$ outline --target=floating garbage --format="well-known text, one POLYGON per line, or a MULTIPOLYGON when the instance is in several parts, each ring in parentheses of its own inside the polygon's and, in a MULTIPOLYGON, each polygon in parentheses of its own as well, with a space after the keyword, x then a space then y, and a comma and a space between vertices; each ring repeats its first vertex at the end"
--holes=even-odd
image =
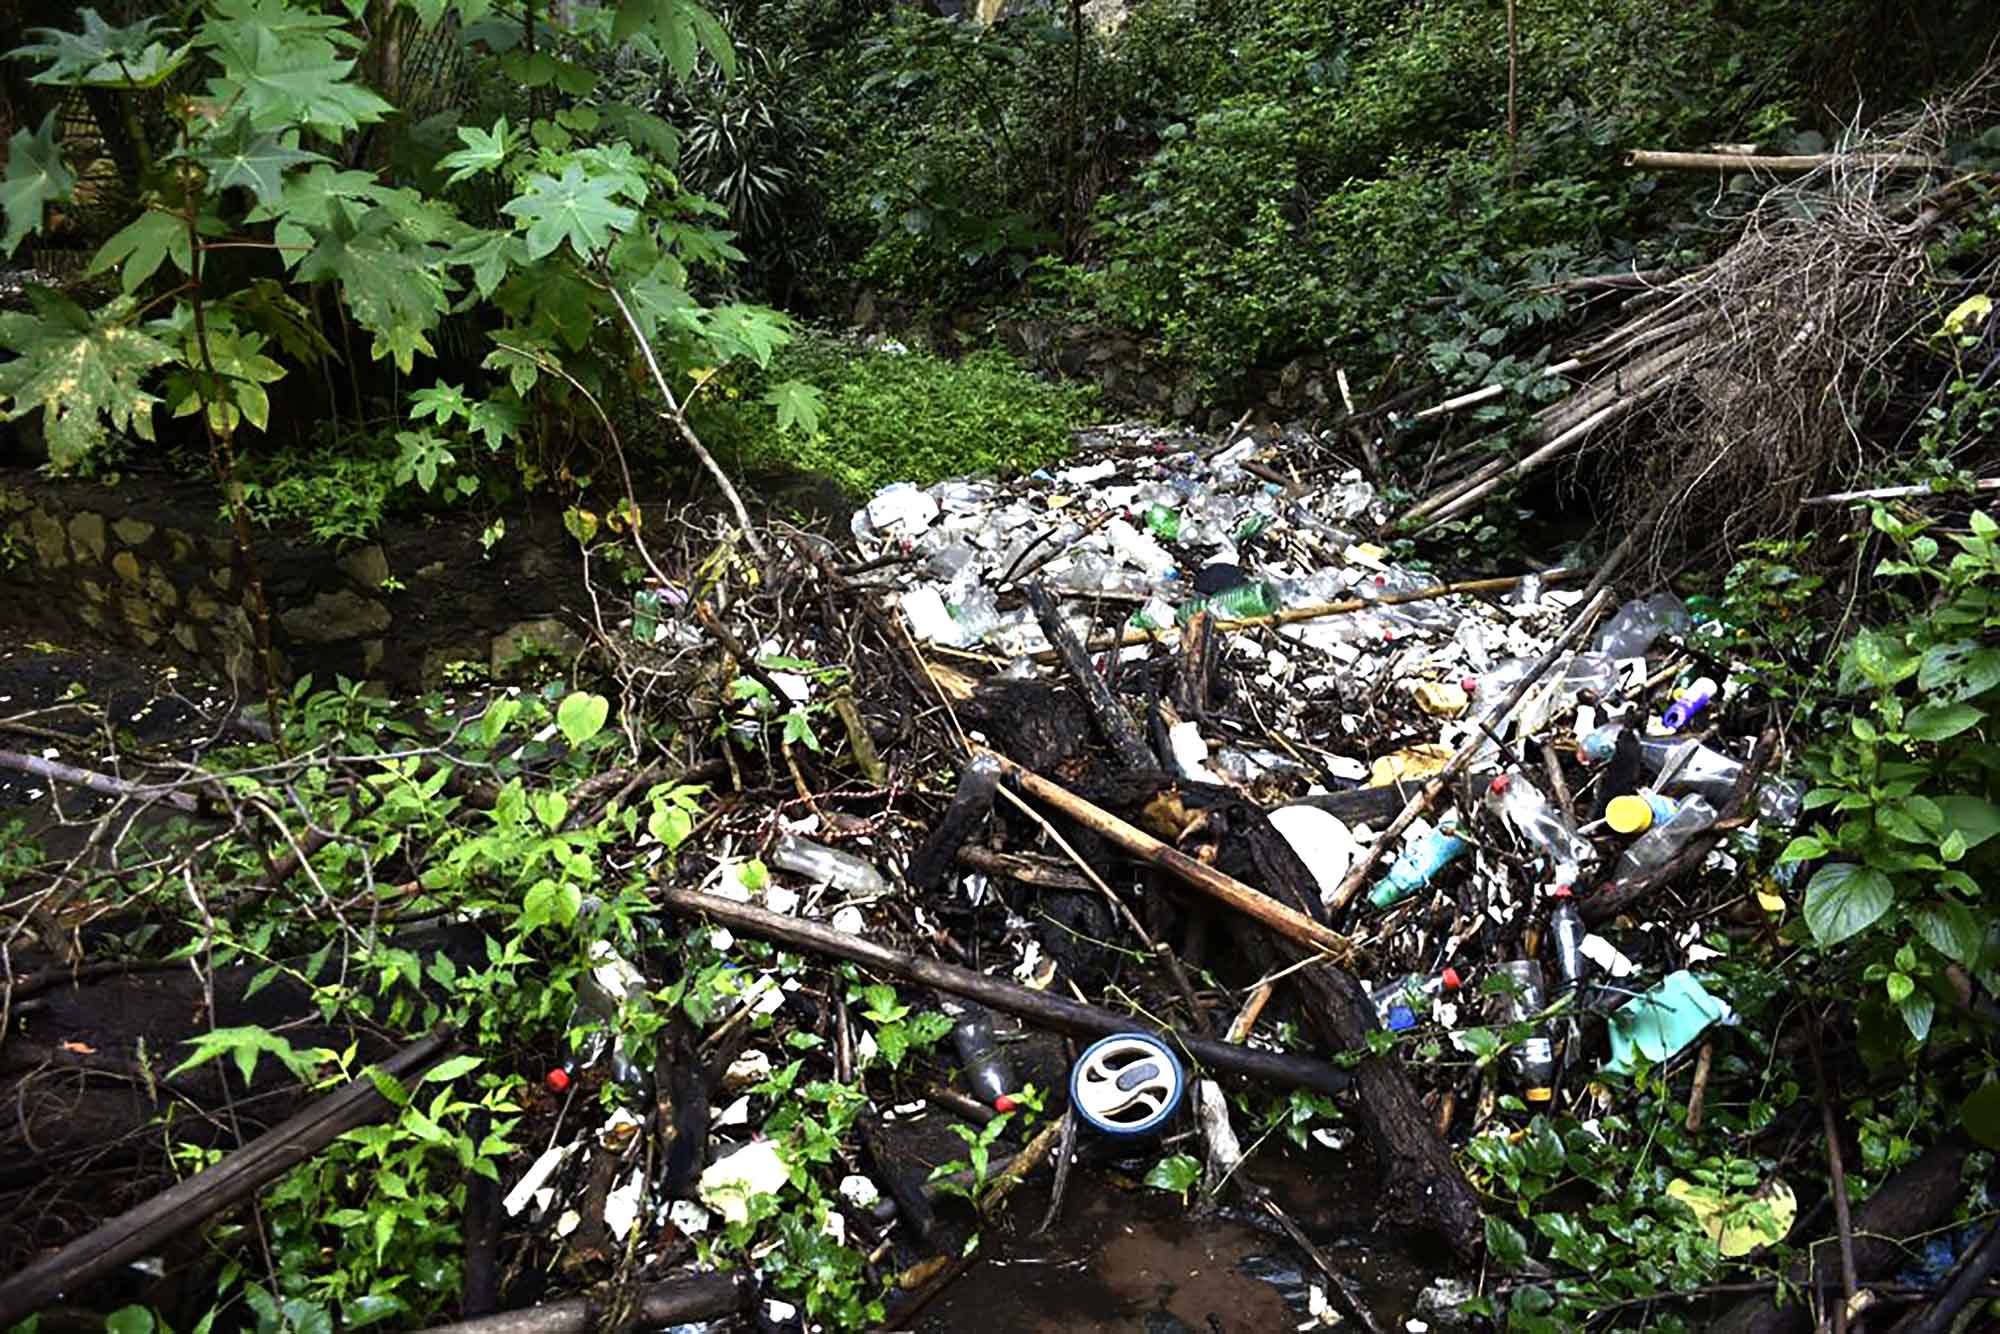
POLYGON ((1102 1134, 1123 1137, 1143 1136, 1160 1130, 1178 1108, 1185 1092, 1185 1073, 1170 1047, 1148 1033, 1128 1033, 1109 1036, 1091 1045, 1079 1057, 1072 1070, 1070 1082, 1071 1107, 1086 1125, 1102 1134))
POLYGON ((1667 976, 1657 985, 1612 1013, 1609 1022, 1611 1056, 1602 1068, 1612 1073, 1629 1074, 1637 1058, 1656 1064, 1669 1060, 1692 1044, 1713 1024, 1733 1022, 1733 1012, 1726 1003, 1711 995, 1691 973, 1683 969, 1667 976))

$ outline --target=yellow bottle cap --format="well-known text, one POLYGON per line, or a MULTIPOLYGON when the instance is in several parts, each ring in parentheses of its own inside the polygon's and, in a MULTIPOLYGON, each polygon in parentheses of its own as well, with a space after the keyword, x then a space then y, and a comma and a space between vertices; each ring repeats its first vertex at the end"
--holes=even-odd
POLYGON ((1547 1087, 1526 1088, 1522 1092, 1524 1101, 1532 1103, 1548 1102, 1552 1100, 1553 1090, 1547 1087))
POLYGON ((1649 828, 1653 822, 1653 808, 1644 797, 1634 794, 1624 794, 1613 798, 1607 803, 1605 814, 1606 821, 1615 832, 1622 834, 1634 834, 1642 832, 1649 828))

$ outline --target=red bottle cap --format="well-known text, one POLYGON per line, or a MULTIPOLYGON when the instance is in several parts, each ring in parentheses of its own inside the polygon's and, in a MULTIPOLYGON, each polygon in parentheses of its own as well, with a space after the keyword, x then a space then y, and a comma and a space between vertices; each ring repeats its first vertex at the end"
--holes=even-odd
POLYGON ((1460 975, 1454 968, 1445 968, 1441 974, 1441 980, 1445 991, 1456 991, 1462 986, 1462 980, 1460 975))
POLYGON ((567 1090, 572 1082, 571 1077, 565 1069, 558 1067, 550 1070, 545 1077, 545 1084, 552 1092, 561 1093, 567 1090))
POLYGON ((1010 1112, 1016 1109, 1019 1104, 1010 1096, 1003 1094, 996 1098, 993 1104, 996 1111, 1002 1113, 1010 1112))
POLYGON ((1489 784, 1489 793, 1497 795, 1506 792, 1511 784, 1511 776, 1506 774, 1495 775, 1489 784))
POLYGON ((1552 888, 1550 892, 1552 897, 1566 899, 1573 896, 1573 887, 1568 884, 1558 884, 1552 888))

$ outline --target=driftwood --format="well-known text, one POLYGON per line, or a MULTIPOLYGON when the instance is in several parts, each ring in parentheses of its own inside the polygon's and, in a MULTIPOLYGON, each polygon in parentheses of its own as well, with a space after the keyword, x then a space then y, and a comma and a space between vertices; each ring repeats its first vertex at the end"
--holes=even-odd
POLYGON ((192 794, 172 787, 137 783, 58 762, 9 750, 0 750, 0 769, 9 769, 53 782, 84 789, 104 796, 159 801, 186 813, 196 813, 201 809, 198 799, 192 794))
MULTIPOLYGON (((747 1273, 733 1272, 682 1277, 645 1286, 635 1296, 634 1320, 639 1327, 652 1328, 681 1325, 718 1318, 748 1309, 755 1294, 755 1285, 747 1273)), ((574 1298, 539 1306, 430 1328, 421 1334, 585 1334, 596 1327, 603 1310, 587 1298, 574 1298)))
POLYGON ((1056 654, 1089 707, 1094 722, 1124 767, 1137 773, 1159 768, 1159 763, 1127 713, 1112 694, 1109 685, 1092 669, 1085 648, 1062 618, 1059 608, 1044 586, 1036 582, 1026 588, 1028 603, 1056 654))
POLYGON ((737 901, 673 887, 657 886, 651 891, 656 901, 670 908, 704 915, 742 933, 781 944, 856 962, 893 977, 980 1002, 1059 1032, 1092 1038, 1137 1031, 1154 1033, 1174 1042, 1184 1053, 1213 1070, 1279 1086, 1337 1093, 1351 1086, 1347 1075, 1324 1061, 1248 1048, 1202 1038, 1163 1027, 1137 1015, 1126 1015, 1038 991, 967 969, 895 950, 819 923, 765 911, 737 901))
POLYGON ((1298 944, 1345 959, 1353 953, 1350 942, 1303 911, 1280 902, 1162 842, 1151 835, 1010 760, 1002 760, 1007 772, 1025 792, 1120 846, 1128 853, 1221 902, 1298 944))
MULTIPOLYGON (((0 1327, 10 1326, 39 1310, 68 1290, 72 1292, 247 1198, 344 1133, 396 1110, 365 1076, 330 1094, 205 1170, 160 1193, 151 1200, 107 1222, 53 1254, 27 1266, 0 1283, 0 1327)), ((408 1083, 442 1056, 452 1045, 452 1035, 442 1031, 412 1043, 381 1064, 380 1069, 408 1083)))

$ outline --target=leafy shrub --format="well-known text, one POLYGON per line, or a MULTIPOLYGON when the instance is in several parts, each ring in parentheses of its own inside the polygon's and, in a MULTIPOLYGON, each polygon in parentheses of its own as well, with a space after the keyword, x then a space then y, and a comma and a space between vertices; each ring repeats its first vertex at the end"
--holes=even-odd
POLYGON ((1083 420, 1094 390, 1040 380, 1000 349, 978 350, 954 362, 923 351, 865 350, 823 339, 808 339, 783 351, 763 375, 748 378, 725 407, 711 409, 703 429, 745 461, 784 464, 822 474, 861 495, 898 480, 926 483, 958 475, 1026 470, 1060 459, 1069 446, 1068 431, 1083 420), (805 436, 780 436, 775 408, 757 397, 764 379, 804 380, 820 390, 817 427, 805 436))

